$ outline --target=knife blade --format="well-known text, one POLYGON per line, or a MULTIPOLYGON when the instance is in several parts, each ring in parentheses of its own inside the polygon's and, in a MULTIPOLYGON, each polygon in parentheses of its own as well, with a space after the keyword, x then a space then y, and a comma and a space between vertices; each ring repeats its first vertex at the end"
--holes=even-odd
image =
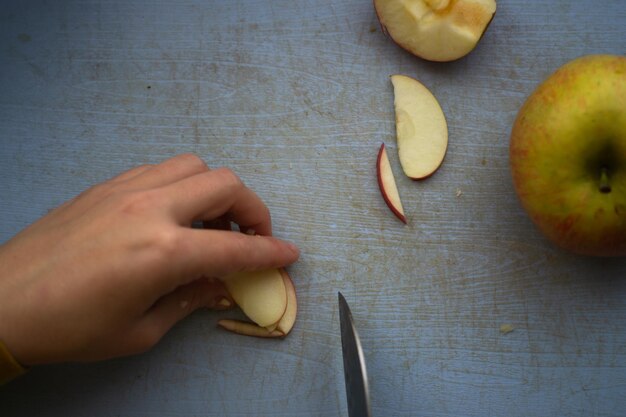
POLYGON ((354 324, 351 312, 347 302, 341 292, 338 293, 339 310, 344 372, 349 417, 371 417, 369 393, 369 387, 364 356, 359 336, 354 324))

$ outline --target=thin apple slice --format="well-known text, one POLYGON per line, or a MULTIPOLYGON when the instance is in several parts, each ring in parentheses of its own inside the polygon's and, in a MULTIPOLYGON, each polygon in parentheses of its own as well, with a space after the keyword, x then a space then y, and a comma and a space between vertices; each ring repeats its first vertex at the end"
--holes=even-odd
POLYGON ((279 269, 271 269, 269 270, 238 273, 230 276, 223 279, 226 288, 235 302, 249 318, 261 327, 271 326, 279 321, 285 313, 287 306, 287 293, 282 275, 279 269))
POLYGON ((226 319, 218 320, 218 325, 227 330, 239 334, 249 336, 267 338, 285 337, 283 333, 277 330, 271 331, 264 327, 261 327, 253 323, 238 320, 226 319))
POLYGON ((479 42, 496 12, 496 0, 374 0, 375 10, 384 33, 401 47, 413 54, 424 59, 442 62, 456 60, 470 53, 479 42))
POLYGON ((433 174, 439 167, 444 159, 448 143, 448 131, 445 116, 436 98, 425 86, 415 79, 402 75, 392 75, 391 79, 394 89, 394 102, 396 118, 396 132, 400 162, 404 172, 408 177, 416 180, 426 178, 433 174))
POLYGON ((295 322, 297 314, 297 300, 295 287, 289 275, 284 269, 280 268, 272 271, 278 271, 284 286, 286 297, 286 306, 283 314, 277 321, 266 326, 262 326, 257 324, 243 321, 226 319, 218 321, 218 325, 225 329, 239 334, 257 337, 270 338, 285 337, 291 330, 295 322))
POLYGON ((380 147, 377 159, 377 177, 380 190, 383 198, 386 204, 396 217, 406 224, 407 222, 398 190, 388 157, 384 142, 380 147))
POLYGON ((269 326, 266 326, 265 329, 269 331, 270 332, 271 332, 275 331, 278 325, 278 323, 275 323, 269 326))
POLYGON ((295 287, 289 275, 284 269, 280 269, 287 295, 287 305, 284 314, 278 323, 275 329, 284 335, 287 335, 291 330, 295 324, 297 313, 297 299, 295 287))

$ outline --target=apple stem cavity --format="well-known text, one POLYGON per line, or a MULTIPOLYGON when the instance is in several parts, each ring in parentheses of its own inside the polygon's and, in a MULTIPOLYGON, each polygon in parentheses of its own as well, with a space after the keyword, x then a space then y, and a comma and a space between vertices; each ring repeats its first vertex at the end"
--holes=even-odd
POLYGON ((608 172, 608 171, 607 167, 602 167, 601 170, 600 185, 599 189, 601 193, 610 193, 611 191, 611 187, 609 183, 608 172))

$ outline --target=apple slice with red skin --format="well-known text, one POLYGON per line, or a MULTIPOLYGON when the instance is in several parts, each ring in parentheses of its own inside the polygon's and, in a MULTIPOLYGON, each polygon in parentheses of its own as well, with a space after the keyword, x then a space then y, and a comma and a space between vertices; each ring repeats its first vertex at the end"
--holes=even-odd
POLYGON ((380 147, 378 154, 376 167, 377 169, 377 177, 380 190, 383 198, 386 204, 396 217, 406 224, 407 222, 393 172, 390 164, 384 142, 380 147))
POLYGON ((270 332, 266 327, 261 327, 253 323, 239 320, 229 319, 223 319, 218 321, 218 325, 227 330, 237 334, 256 337, 267 338, 277 338, 286 336, 282 332, 275 330, 270 332))
MULTIPOLYGON (((275 322, 262 327, 259 323, 254 323, 237 320, 227 319, 219 320, 218 325, 229 331, 243 335, 267 338, 271 338, 284 337, 290 332, 294 325, 297 314, 297 299, 295 287, 289 275, 283 268, 270 270, 271 274, 279 273, 284 286, 286 298, 286 304, 285 309, 281 317, 275 322)), ((231 294, 237 303, 236 298, 231 294)), ((271 296, 280 296, 280 294, 271 296)), ((248 273, 253 275, 256 273, 248 273)))
POLYGON ((396 133, 400 163, 404 172, 409 178, 417 180, 426 178, 433 174, 442 163, 447 150, 448 140, 448 132, 446 119, 439 103, 433 94, 420 82, 412 78, 402 75, 392 75, 391 79, 394 89, 394 103, 396 122, 396 133))

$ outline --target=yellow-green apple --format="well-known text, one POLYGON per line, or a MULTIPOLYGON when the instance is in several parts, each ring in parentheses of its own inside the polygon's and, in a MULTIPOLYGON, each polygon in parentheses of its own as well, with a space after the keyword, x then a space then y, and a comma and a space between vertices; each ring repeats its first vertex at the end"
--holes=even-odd
POLYGON ((404 223, 407 223, 402 204, 398 190, 388 157, 384 143, 380 147, 378 154, 376 167, 377 169, 377 179, 382 196, 385 202, 394 215, 404 223))
POLYGON ((284 337, 290 332, 295 322, 297 314, 297 301, 295 288, 289 275, 283 268, 261 271, 240 273, 224 279, 225 286, 236 303, 242 310, 254 323, 228 319, 219 320, 218 325, 228 330, 239 334, 260 337, 284 337))
POLYGON ((394 89, 394 100, 397 142, 400 162, 404 173, 411 179, 422 179, 430 176, 436 171, 443 161, 447 149, 448 139, 448 131, 445 116, 436 98, 425 86, 415 79, 402 75, 392 75, 391 79, 394 89))
POLYGON ((376 12, 383 31, 391 37, 394 42, 411 53, 426 60, 444 62, 458 59, 466 55, 473 50, 483 35, 496 12, 496 0, 373 0, 376 12))
POLYGON ((588 55, 574 60, 564 65, 548 78, 532 93, 518 113, 512 130, 510 144, 510 160, 514 185, 523 206, 532 220, 551 241, 568 250, 581 254, 600 256, 626 256, 626 58, 622 56, 602 55, 588 55))

